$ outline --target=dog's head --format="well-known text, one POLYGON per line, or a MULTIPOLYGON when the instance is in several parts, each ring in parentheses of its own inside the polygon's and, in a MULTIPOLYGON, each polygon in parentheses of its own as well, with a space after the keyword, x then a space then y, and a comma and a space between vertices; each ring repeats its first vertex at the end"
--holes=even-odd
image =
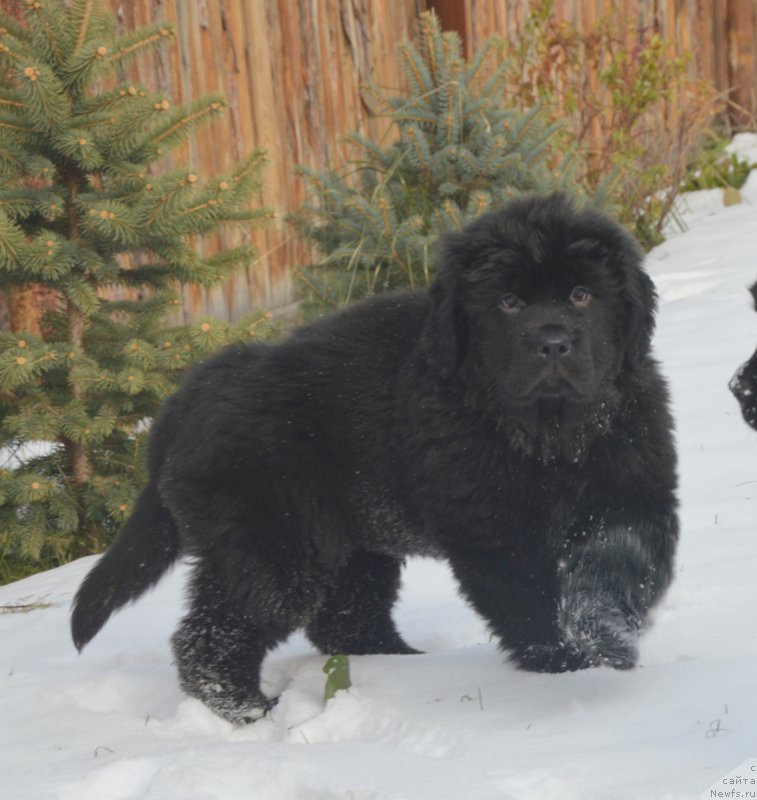
POLYGON ((478 218, 459 233, 448 234, 441 243, 439 273, 430 290, 432 307, 425 333, 431 359, 443 376, 458 375, 462 380, 512 406, 530 405, 544 399, 563 399, 579 403, 595 400, 624 370, 638 370, 647 355, 653 330, 656 296, 652 283, 642 268, 643 255, 636 241, 616 223, 596 210, 577 208, 565 195, 557 194, 544 197, 526 197, 514 200, 501 209, 478 218))
MULTIPOLYGON (((729 382, 729 387, 739 402, 744 420, 753 429, 757 430, 757 349, 750 359, 740 366, 729 382)), ((757 310, 757 282, 749 288, 754 301, 755 310, 757 310)))

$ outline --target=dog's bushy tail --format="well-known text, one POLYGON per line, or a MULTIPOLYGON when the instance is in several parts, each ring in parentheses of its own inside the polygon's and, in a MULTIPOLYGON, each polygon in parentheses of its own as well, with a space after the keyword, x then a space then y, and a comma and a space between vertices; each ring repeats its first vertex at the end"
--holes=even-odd
POLYGON ((72 610, 71 625, 72 638, 78 650, 82 649, 100 630, 114 611, 135 600, 155 584, 179 556, 179 541, 176 526, 169 512, 162 503, 155 482, 151 481, 139 496, 134 510, 114 542, 86 576, 75 597, 72 610))

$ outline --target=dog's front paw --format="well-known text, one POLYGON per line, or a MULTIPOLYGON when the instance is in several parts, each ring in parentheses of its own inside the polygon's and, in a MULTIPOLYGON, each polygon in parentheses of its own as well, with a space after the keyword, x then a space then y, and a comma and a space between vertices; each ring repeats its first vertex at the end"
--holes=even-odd
POLYGON ((516 651, 511 654, 511 659, 519 668, 535 672, 558 673, 578 670, 587 667, 582 653, 573 645, 562 642, 555 644, 532 644, 516 651))
POLYGON ((585 609, 572 615, 566 614, 563 619, 563 626, 566 644, 582 654, 583 668, 604 665, 623 670, 634 668, 638 658, 638 643, 640 627, 639 621, 615 607, 599 605, 585 609))
POLYGON ((570 613, 564 607, 560 618, 562 637, 558 643, 535 643, 516 649, 511 655, 511 660, 521 668, 529 671, 555 673, 574 671, 603 666, 624 670, 633 668, 638 660, 638 644, 640 624, 632 615, 627 615, 617 608, 606 605, 584 605, 580 613, 570 613))

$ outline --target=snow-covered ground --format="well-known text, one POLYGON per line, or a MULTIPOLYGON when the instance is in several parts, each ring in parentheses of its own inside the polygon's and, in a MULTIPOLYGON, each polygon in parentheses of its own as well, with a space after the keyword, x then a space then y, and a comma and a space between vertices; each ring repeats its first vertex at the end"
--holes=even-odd
POLYGON ((711 797, 757 797, 757 760, 745 765, 737 775, 755 783, 722 783, 722 778, 757 754, 757 433, 747 428, 727 387, 728 379, 757 343, 757 318, 745 287, 757 277, 757 172, 752 173, 742 205, 723 208, 719 190, 689 196, 685 216, 689 231, 672 235, 647 261, 662 297, 655 348, 673 389, 679 443, 683 534, 674 584, 642 644, 640 668, 627 673, 603 669, 560 675, 519 673, 504 661, 478 617, 463 603, 444 564, 421 560, 410 562, 396 618, 403 635, 426 655, 351 658, 353 688, 323 705, 323 659, 298 635, 270 656, 263 671, 266 690, 283 696, 271 717, 237 730, 179 691, 167 641, 181 612, 183 568, 177 569, 149 596, 117 615, 79 657, 68 635, 68 605, 92 558, 0 588, 0 605, 41 604, 35 611, 0 613, 0 796, 13 800, 60 798, 67 800, 448 800, 642 800, 711 797))

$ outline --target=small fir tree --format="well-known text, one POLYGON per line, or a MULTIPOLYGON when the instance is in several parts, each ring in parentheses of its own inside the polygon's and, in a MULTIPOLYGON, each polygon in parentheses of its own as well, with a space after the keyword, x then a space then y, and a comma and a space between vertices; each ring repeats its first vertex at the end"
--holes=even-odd
POLYGON ((301 167, 312 199, 291 219, 303 235, 315 244, 323 260, 301 274, 317 300, 337 305, 363 295, 397 287, 423 285, 432 278, 432 247, 442 232, 458 229, 476 216, 519 193, 548 191, 569 186, 575 195, 572 153, 555 151, 559 124, 548 124, 539 104, 525 113, 506 103, 504 92, 510 69, 506 63, 496 63, 497 40, 489 40, 467 64, 458 34, 441 31, 437 17, 431 11, 420 16, 418 47, 404 42, 398 50, 410 90, 406 94, 392 95, 373 89, 393 122, 394 141, 385 147, 355 132, 348 137, 357 155, 345 168, 323 172, 301 167))
POLYGON ((214 284, 254 258, 253 247, 244 245, 202 258, 192 246, 194 239, 227 224, 251 225, 270 215, 266 209, 251 210, 249 200, 258 193, 263 154, 256 150, 228 175, 204 181, 186 167, 161 174, 157 163, 199 125, 219 115, 225 107, 222 97, 206 97, 176 108, 161 95, 117 80, 127 59, 169 42, 174 30, 160 23, 117 37, 113 15, 100 0, 27 0, 21 22, 2 14, 0 25, 0 292, 35 284, 47 287, 54 300, 39 329, 0 334, 0 549, 6 564, 51 564, 103 548, 126 516, 142 482, 145 423, 175 386, 179 373, 188 363, 228 341, 264 333, 268 315, 256 314, 234 325, 208 320, 166 331, 165 319, 180 303, 177 293, 180 283, 214 284))

